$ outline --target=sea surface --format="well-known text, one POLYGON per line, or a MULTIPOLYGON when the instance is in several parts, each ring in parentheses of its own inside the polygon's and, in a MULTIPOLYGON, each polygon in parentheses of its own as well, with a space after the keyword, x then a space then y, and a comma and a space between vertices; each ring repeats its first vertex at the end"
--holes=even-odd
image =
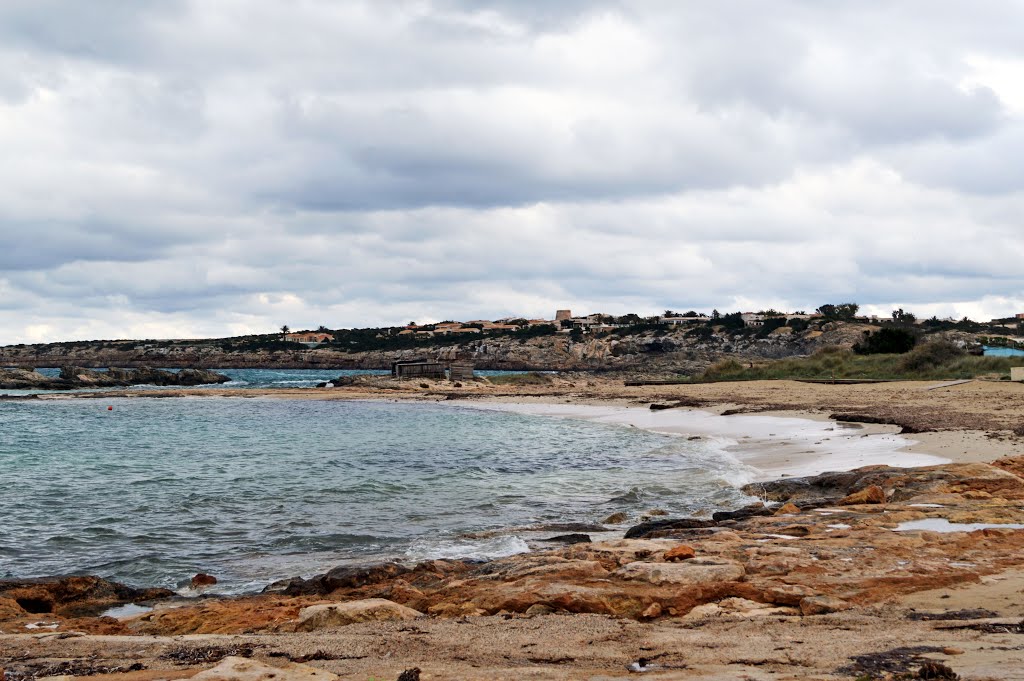
POLYGON ((984 356, 1009 357, 1024 357, 1024 350, 1014 348, 1002 347, 986 347, 984 349, 984 356))
MULTIPOLYGON (((183 588, 194 573, 207 572, 219 578, 215 593, 256 591, 276 579, 316 573, 337 565, 392 559, 408 563, 438 557, 489 558, 526 551, 534 540, 563 532, 522 530, 544 523, 595 522, 618 510, 635 515, 655 507, 677 514, 701 514, 750 502, 736 487, 751 473, 712 438, 697 440, 611 424, 478 409, 444 403, 362 402, 225 397, 157 399, 120 397, 114 392, 109 398, 0 402, 0 578, 78 573, 96 574, 134 585, 183 588)), ((281 371, 275 384, 311 385, 339 372, 281 371)), ((237 383, 268 383, 270 375, 228 370, 237 383)))
MULTIPOLYGON (((343 376, 368 375, 387 375, 391 373, 387 370, 360 369, 354 370, 326 369, 213 369, 217 372, 230 377, 231 381, 226 383, 195 386, 189 387, 199 389, 233 388, 244 389, 290 388, 314 387, 320 383, 327 382, 343 376)), ((43 390, 0 390, 0 395, 21 396, 33 394, 108 391, 112 392, 123 391, 124 387, 111 387, 101 388, 89 387, 80 389, 51 391, 43 390)), ((476 370, 475 374, 483 377, 526 372, 515 371, 476 370)), ((46 376, 59 377, 60 368, 37 368, 38 372, 46 376)), ((166 386, 138 385, 131 389, 170 390, 179 386, 166 386)), ((103 369, 94 369, 98 371, 106 371, 103 369)), ((167 371, 178 371, 172 368, 167 371)))

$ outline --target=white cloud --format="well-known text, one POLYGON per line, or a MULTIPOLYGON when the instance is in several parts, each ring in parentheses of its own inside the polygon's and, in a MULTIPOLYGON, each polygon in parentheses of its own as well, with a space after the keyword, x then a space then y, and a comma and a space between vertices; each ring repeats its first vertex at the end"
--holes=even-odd
POLYGON ((903 2, 885 6, 784 0, 762 8, 747 3, 423 1, 377 2, 95 2, 87 9, 56 0, 12 0, 0 6, 0 330, 0 343, 71 338, 218 335, 317 326, 365 326, 418 320, 552 314, 556 307, 610 312, 779 307, 811 309, 824 302, 854 300, 885 314, 898 305, 921 314, 996 316, 1020 311, 1024 298, 1023 188, 1016 161, 1024 150, 1024 95, 1017 78, 1024 55, 1017 33, 1024 9, 1004 3, 903 2))

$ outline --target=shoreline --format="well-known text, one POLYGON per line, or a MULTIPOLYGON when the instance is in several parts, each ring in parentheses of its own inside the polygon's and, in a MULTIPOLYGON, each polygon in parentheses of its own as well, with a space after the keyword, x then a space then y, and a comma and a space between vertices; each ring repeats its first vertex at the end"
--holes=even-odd
MULTIPOLYGON (((656 411, 619 398, 600 400, 568 400, 561 396, 543 396, 521 401, 512 395, 476 400, 394 399, 394 395, 340 397, 343 401, 402 402, 452 406, 457 408, 514 413, 535 417, 575 419, 683 438, 704 440, 736 467, 735 474, 722 478, 738 491, 744 484, 813 476, 830 471, 849 471, 863 466, 888 465, 905 468, 953 463, 949 460, 920 450, 920 443, 895 433, 899 429, 889 425, 837 423, 819 414, 807 412, 772 412, 723 415, 724 407, 717 410, 681 407, 656 411)), ((489 561, 546 550, 542 537, 553 534, 549 529, 509 525, 452 537, 449 544, 466 544, 466 555, 457 555, 449 550, 415 556, 393 556, 389 559, 409 566, 424 560, 479 559, 489 561), (520 548, 497 552, 468 544, 500 537, 516 542, 520 548)), ((259 390, 220 388, 214 393, 205 388, 172 396, 187 399, 293 399, 333 401, 340 398, 334 392, 308 388, 259 390)), ((195 590, 186 587, 177 590, 178 595, 187 599, 206 594, 224 597, 252 596, 275 580, 295 577, 295 570, 241 590, 195 590)), ((89 398, 131 399, 169 396, 163 391, 147 391, 113 395, 108 391, 48 394, 44 401, 89 398)), ((318 570, 340 565, 362 566, 379 562, 384 557, 320 559, 318 570)), ((602 531, 590 530, 598 540, 620 540, 629 526, 612 526, 602 531)), ((563 524, 597 525, 597 517, 574 517, 561 519, 563 524)), ((733 506, 707 507, 705 513, 736 510, 733 506)), ((638 513, 629 523, 642 523, 643 514, 638 513)))
POLYGON ((348 400, 453 401, 457 404, 511 403, 557 405, 567 404, 609 407, 648 407, 652 402, 679 403, 674 409, 696 409, 720 415, 754 414, 836 423, 835 414, 865 427, 865 432, 904 435, 908 440, 905 452, 934 455, 955 462, 988 462, 1004 456, 1024 455, 1024 438, 1012 432, 1024 427, 1024 383, 981 381, 935 389, 940 384, 930 381, 907 381, 870 385, 824 385, 782 380, 628 387, 620 381, 594 376, 555 377, 548 386, 515 386, 469 383, 457 388, 447 381, 431 381, 422 388, 411 382, 357 385, 328 388, 269 388, 131 389, 107 391, 43 394, 31 401, 90 399, 199 397, 266 398, 293 400, 348 400))
MULTIPOLYGON (((403 401, 485 411, 514 413, 541 418, 573 419, 641 430, 679 438, 702 440, 735 467, 723 480, 738 491, 746 484, 817 475, 829 471, 847 471, 870 465, 890 465, 904 468, 952 463, 950 459, 910 450, 916 443, 894 433, 895 427, 877 424, 838 424, 817 414, 773 413, 723 415, 710 410, 685 407, 654 411, 620 399, 568 403, 564 398, 542 397, 523 402, 507 396, 495 399, 444 401, 415 399, 394 401, 393 396, 380 395, 373 397, 348 397, 344 401, 394 402, 403 401)), ((411 566, 424 560, 481 559, 488 561, 547 550, 543 538, 558 533, 545 528, 513 524, 451 537, 449 545, 466 545, 464 556, 447 547, 431 553, 354 558, 342 556, 328 560, 319 558, 316 568, 286 572, 240 589, 196 591, 186 586, 175 590, 184 599, 204 595, 231 597, 255 595, 272 582, 340 565, 362 566, 388 559, 411 566), (472 545, 501 537, 516 546, 500 550, 472 545)), ((288 399, 299 398, 294 389, 268 391, 269 394, 251 395, 252 389, 240 390, 220 389, 214 394, 203 388, 178 397, 185 399, 288 399)), ((609 525, 602 531, 590 529, 596 540, 620 540, 631 525, 644 521, 644 514, 637 511, 626 525, 609 525)), ((74 393, 48 396, 44 401, 103 397, 113 399, 109 391, 74 393)), ((332 401, 336 396, 327 391, 304 388, 300 399, 332 401)), ((598 525, 599 517, 563 517, 561 524, 598 525)), ((142 394, 116 395, 117 400, 164 396, 165 392, 146 391, 142 394)), ((735 511, 737 506, 707 506, 702 513, 735 511)), ((144 589, 153 584, 139 584, 144 589)))
POLYGON ((754 478, 742 482, 763 482, 779 478, 813 476, 829 471, 847 471, 870 465, 888 465, 907 468, 952 463, 952 459, 942 457, 923 451, 918 441, 908 439, 894 432, 896 428, 877 424, 844 423, 792 414, 741 414, 726 416, 710 411, 687 407, 658 411, 625 405, 609 405, 506 402, 478 404, 469 405, 474 408, 558 418, 569 418, 643 429, 653 433, 718 441, 723 452, 757 471, 754 478))
POLYGON ((341 568, 329 579, 290 580, 283 590, 252 595, 158 602, 154 610, 122 620, 82 615, 76 603, 54 603, 49 612, 30 613, 19 607, 50 599, 32 584, 11 598, 0 588, 0 646, 9 677, 104 674, 104 681, 180 680, 240 654, 281 681, 292 681, 291 674, 391 679, 416 666, 431 680, 517 678, 557 681, 624 677, 640 659, 651 661, 652 678, 847 679, 865 675, 865 660, 882 660, 893 673, 913 675, 927 659, 947 666, 968 679, 1023 678, 1024 654, 1018 647, 1024 538, 1024 438, 1012 432, 1024 419, 1023 386, 977 383, 936 390, 928 383, 834 386, 780 382, 629 388, 595 377, 573 377, 542 386, 418 384, 381 388, 363 385, 328 389, 122 391, 40 398, 46 400, 152 397, 412 401, 591 420, 685 437, 718 435, 727 453, 776 480, 758 484, 764 499, 785 506, 751 508, 710 518, 654 518, 626 540, 595 535, 591 541, 547 548, 481 563, 434 559, 415 566, 341 568), (813 466, 923 463, 939 454, 947 463, 915 468, 883 468, 819 476, 799 485, 789 479, 813 466), (362 620, 313 621, 309 610, 378 607, 382 599, 388 609, 362 620), (54 667, 54 660, 104 660, 104 666, 54 667), (871 445, 867 460, 850 459, 850 452, 871 445))

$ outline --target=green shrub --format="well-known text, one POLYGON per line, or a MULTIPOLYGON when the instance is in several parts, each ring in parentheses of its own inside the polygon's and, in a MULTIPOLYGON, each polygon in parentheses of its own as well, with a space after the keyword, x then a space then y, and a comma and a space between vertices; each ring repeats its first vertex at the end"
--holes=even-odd
POLYGON ((921 344, 907 354, 883 354, 859 355, 842 346, 827 346, 806 357, 797 357, 764 362, 752 367, 732 359, 719 362, 692 379, 698 381, 803 379, 880 379, 935 380, 962 379, 984 376, 1006 376, 1010 367, 1020 363, 1018 358, 972 356, 953 345, 945 342, 921 344))
POLYGON ((903 354, 911 351, 917 343, 917 334, 910 330, 896 327, 884 327, 875 332, 865 332, 863 341, 854 345, 853 350, 858 354, 903 354))
POLYGON ((898 371, 910 373, 928 371, 950 363, 967 355, 964 350, 947 341, 936 340, 925 343, 914 349, 903 357, 897 365, 898 371))
POLYGON ((508 374, 487 377, 492 384, 514 386, 547 385, 552 384, 553 380, 552 375, 533 372, 528 373, 508 374))
POLYGON ((710 381, 734 378, 743 373, 745 368, 741 363, 734 359, 722 360, 707 368, 700 377, 704 380, 710 381))

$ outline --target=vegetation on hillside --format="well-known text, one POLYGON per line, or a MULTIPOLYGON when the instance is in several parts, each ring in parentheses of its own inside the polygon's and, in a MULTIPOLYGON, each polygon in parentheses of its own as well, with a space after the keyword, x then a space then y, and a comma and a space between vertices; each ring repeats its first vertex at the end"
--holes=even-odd
MULTIPOLYGON (((470 348, 486 339, 505 338, 519 340, 553 336, 561 331, 570 342, 583 342, 592 338, 652 336, 656 339, 681 333, 690 341, 703 342, 724 339, 728 342, 764 338, 783 333, 801 334, 807 331, 828 331, 844 323, 856 323, 872 330, 854 349, 865 355, 905 351, 942 331, 957 331, 975 334, 986 345, 1024 348, 1024 343, 1013 338, 1024 336, 1024 320, 1005 318, 983 323, 964 318, 960 320, 933 318, 921 320, 911 312, 901 309, 893 310, 891 317, 881 319, 858 316, 859 305, 854 302, 821 305, 816 311, 819 316, 807 318, 802 311, 791 317, 772 309, 760 311, 748 324, 740 312, 723 313, 715 310, 709 315, 690 310, 681 314, 666 309, 663 316, 642 317, 632 313, 619 316, 597 315, 602 327, 573 329, 574 321, 528 326, 525 319, 502 320, 502 324, 509 323, 522 325, 520 329, 486 328, 481 323, 463 323, 462 328, 477 328, 481 333, 434 334, 435 325, 334 329, 321 325, 316 331, 332 334, 331 340, 318 345, 317 349, 344 353, 385 352, 415 349, 428 353, 436 348, 453 346, 470 348)), ((283 324, 276 333, 256 334, 227 338, 201 339, 95 340, 11 346, 39 356, 57 355, 80 348, 149 353, 179 349, 215 348, 227 353, 293 353, 310 351, 309 345, 286 340, 285 335, 293 329, 283 324)))
POLYGON ((782 359, 752 366, 731 359, 718 362, 693 379, 696 381, 722 381, 788 379, 889 379, 922 380, 964 379, 983 376, 1008 377, 1010 367, 1021 364, 1020 358, 974 356, 947 342, 935 341, 920 344, 909 352, 901 354, 876 354, 860 355, 846 348, 826 347, 807 357, 782 359))

